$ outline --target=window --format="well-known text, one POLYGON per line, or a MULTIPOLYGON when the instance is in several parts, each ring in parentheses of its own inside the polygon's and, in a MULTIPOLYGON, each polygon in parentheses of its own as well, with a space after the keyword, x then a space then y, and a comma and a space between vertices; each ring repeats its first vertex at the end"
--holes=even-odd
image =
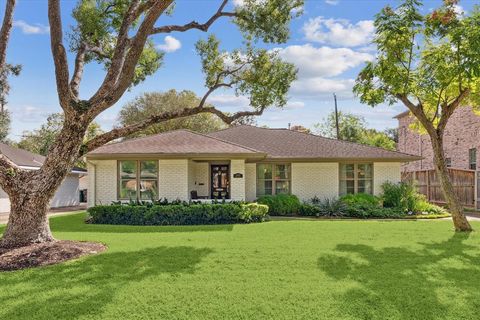
POLYGON ((451 158, 447 158, 445 159, 446 167, 451 167, 452 165, 451 158))
POLYGON ((150 200, 158 198, 158 161, 149 160, 145 161, 127 160, 129 161, 119 161, 119 191, 118 198, 124 200, 133 200, 137 199, 142 200, 150 200))
POLYGON ((282 194, 289 194, 291 189, 291 164, 257 164, 257 196, 269 195, 282 194))
POLYGON ((472 170, 476 170, 477 168, 477 152, 476 148, 471 148, 473 149, 469 149, 469 168, 472 170))
POLYGON ((373 194, 373 166, 371 163, 345 164, 341 163, 340 166, 340 194, 343 195, 347 194, 364 193, 373 194))

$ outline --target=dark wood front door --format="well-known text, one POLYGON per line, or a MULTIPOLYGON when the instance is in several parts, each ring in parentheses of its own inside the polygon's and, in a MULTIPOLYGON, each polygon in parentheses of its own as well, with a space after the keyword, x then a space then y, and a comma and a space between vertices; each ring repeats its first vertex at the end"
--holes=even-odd
POLYGON ((230 199, 229 187, 230 189, 229 176, 229 165, 211 165, 211 199, 230 199))

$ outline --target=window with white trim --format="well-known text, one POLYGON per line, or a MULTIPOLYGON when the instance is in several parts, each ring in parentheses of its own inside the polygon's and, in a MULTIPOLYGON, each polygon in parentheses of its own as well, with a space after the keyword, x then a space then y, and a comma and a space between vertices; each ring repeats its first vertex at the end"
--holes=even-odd
POLYGON ((290 194, 291 190, 291 164, 265 164, 257 164, 257 197, 266 195, 285 194, 290 194))
POLYGON ((373 194, 373 163, 340 163, 340 195, 362 193, 373 194))
POLYGON ((158 161, 152 160, 126 160, 124 161, 119 161, 118 168, 119 166, 119 181, 118 198, 121 200, 158 200, 158 161))

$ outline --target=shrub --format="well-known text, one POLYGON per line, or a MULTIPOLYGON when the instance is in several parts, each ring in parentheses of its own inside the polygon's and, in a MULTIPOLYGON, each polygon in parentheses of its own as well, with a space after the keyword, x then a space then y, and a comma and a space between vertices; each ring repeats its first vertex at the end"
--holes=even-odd
POLYGON ((299 213, 301 207, 301 203, 297 196, 293 195, 280 194, 273 196, 269 195, 260 197, 257 201, 258 203, 263 204, 268 206, 270 215, 276 215, 280 216, 289 215, 295 215, 299 213))
POLYGON ((416 205, 419 201, 424 201, 425 199, 423 196, 417 193, 416 188, 412 183, 407 183, 403 182, 399 183, 385 182, 382 186, 383 193, 382 198, 383 202, 383 206, 387 208, 396 208, 401 210, 404 212, 414 212, 416 205))
POLYGON ((319 202, 316 206, 318 206, 320 213, 321 216, 327 216, 331 217, 336 216, 343 216, 346 214, 348 206, 340 199, 336 198, 325 198, 324 200, 319 202))
POLYGON ((357 193, 359 194, 349 194, 345 195, 340 198, 345 204, 349 205, 364 204, 368 204, 372 205, 376 207, 380 207, 381 206, 381 202, 379 198, 373 195, 369 194, 361 193, 357 193))
POLYGON ((446 209, 442 207, 432 204, 427 201, 423 199, 421 200, 416 203, 414 213, 428 214, 443 215, 448 213, 446 209))
POLYGON ((117 204, 104 206, 98 206, 87 209, 90 217, 89 222, 99 224, 145 225, 189 225, 212 224, 224 224, 239 223, 260 222, 265 220, 268 212, 268 206, 254 204, 231 203, 211 204, 184 204, 160 205, 153 204, 145 205, 121 205, 117 204))
POLYGON ((358 203, 356 204, 352 204, 348 206, 346 212, 346 216, 354 218, 364 219, 369 218, 401 218, 405 216, 404 212, 397 208, 389 208, 381 207, 367 203, 358 203))
POLYGON ((317 216, 317 217, 321 215, 321 212, 319 206, 311 203, 303 203, 300 208, 299 213, 299 215, 304 216, 317 216))

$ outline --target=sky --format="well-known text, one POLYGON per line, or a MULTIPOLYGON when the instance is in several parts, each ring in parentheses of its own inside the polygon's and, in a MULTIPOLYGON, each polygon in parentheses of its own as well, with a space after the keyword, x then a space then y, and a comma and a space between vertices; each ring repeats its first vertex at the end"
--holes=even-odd
MULTIPOLYGON (((394 0, 305 0, 304 14, 291 22, 291 37, 287 43, 279 45, 258 45, 271 49, 278 49, 282 58, 296 65, 298 69, 298 79, 293 83, 289 93, 289 102, 285 108, 272 108, 256 119, 258 124, 276 128, 287 127, 289 123, 312 128, 334 109, 333 93, 337 93, 339 110, 363 116, 371 128, 380 129, 396 127, 397 123, 392 117, 406 109, 400 103, 390 106, 384 105, 374 108, 361 104, 351 91, 355 77, 367 61, 373 59, 376 50, 370 43, 374 32, 373 21, 375 14, 388 4, 394 7, 400 3, 394 0)), ((8 101, 8 107, 12 114, 12 125, 10 139, 19 141, 24 131, 39 128, 49 114, 61 111, 58 102, 50 44, 46 0, 18 0, 14 18, 14 26, 9 44, 7 61, 23 67, 21 75, 11 79, 11 91, 8 101)), ((216 21, 207 33, 194 30, 186 32, 156 35, 152 38, 158 49, 165 51, 164 63, 160 70, 144 82, 125 93, 120 101, 100 115, 96 120, 106 131, 117 124, 117 115, 123 105, 145 92, 175 90, 191 90, 202 96, 206 91, 199 58, 194 51, 196 41, 214 33, 221 41, 222 49, 229 51, 242 47, 242 37, 236 26, 227 17, 216 21)), ((156 25, 173 24, 184 24, 193 20, 204 22, 217 10, 220 0, 178 0, 173 16, 162 16, 156 25)), ((208 101, 226 112, 248 109, 248 98, 236 97, 231 91, 216 92, 208 101)), ((81 87, 81 97, 87 99, 96 91, 105 74, 101 65, 88 64, 81 87)), ((61 0, 62 20, 65 34, 74 23, 71 13, 76 4, 76 0, 61 0)), ((460 2, 459 10, 467 12, 480 1, 466 0, 460 2)), ((424 1, 423 12, 427 13, 440 4, 440 0, 424 1)), ((241 4, 242 0, 231 0, 228 9, 241 4)), ((0 0, 0 13, 2 18, 6 0, 0 0)), ((73 70, 74 55, 69 53, 70 70, 73 70)))

